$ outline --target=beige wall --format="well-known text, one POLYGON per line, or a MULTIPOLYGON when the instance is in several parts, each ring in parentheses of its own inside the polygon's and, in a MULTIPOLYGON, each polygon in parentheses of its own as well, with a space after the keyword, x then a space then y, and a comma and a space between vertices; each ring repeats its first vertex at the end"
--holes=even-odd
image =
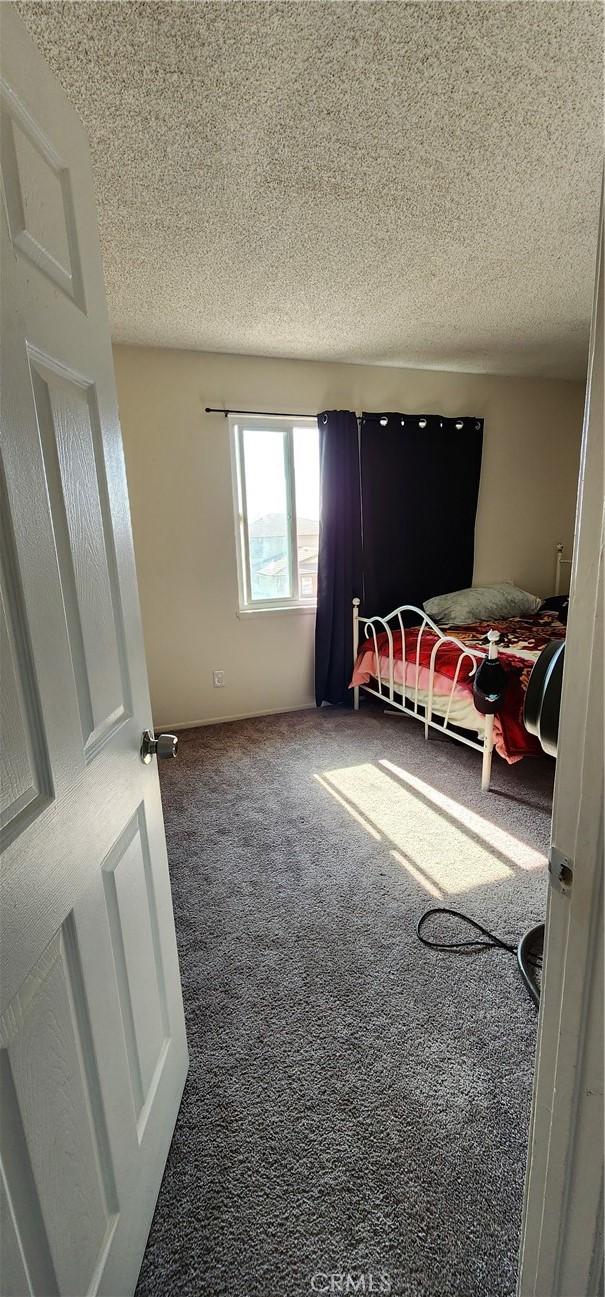
POLYGON ((584 391, 580 383, 471 374, 257 358, 118 346, 114 350, 119 403, 123 430, 154 720, 159 725, 176 725, 305 706, 313 697, 313 616, 307 612, 263 613, 239 618, 228 424, 222 416, 204 414, 205 404, 304 413, 330 407, 478 415, 485 418, 483 463, 476 532, 475 583, 506 578, 540 595, 553 592, 555 542, 572 540, 584 391), (225 689, 213 689, 212 668, 225 670, 225 689))

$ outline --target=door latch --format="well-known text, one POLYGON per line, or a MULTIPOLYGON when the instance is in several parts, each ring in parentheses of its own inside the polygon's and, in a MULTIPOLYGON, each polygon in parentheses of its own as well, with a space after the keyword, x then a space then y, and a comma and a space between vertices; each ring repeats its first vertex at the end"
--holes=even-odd
POLYGON ((573 880, 573 863, 558 850, 555 846, 551 846, 549 854, 548 868, 552 886, 563 895, 569 894, 573 880))

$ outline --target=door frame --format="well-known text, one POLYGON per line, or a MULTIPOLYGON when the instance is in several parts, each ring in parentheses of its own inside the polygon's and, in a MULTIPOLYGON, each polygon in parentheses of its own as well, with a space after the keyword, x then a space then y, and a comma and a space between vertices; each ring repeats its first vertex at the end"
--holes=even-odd
POLYGON ((604 508, 603 493, 604 392, 603 387, 603 203, 602 199, 582 445, 552 828, 551 867, 563 858, 572 871, 569 885, 559 886, 551 871, 546 926, 545 961, 524 1203, 518 1297, 595 1297, 603 1291, 603 653, 604 508))

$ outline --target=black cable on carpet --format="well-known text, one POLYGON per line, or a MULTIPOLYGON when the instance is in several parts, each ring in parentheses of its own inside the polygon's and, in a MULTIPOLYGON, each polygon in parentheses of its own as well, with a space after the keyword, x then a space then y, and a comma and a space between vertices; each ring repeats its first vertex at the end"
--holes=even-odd
POLYGON ((444 907, 433 907, 424 912, 419 918, 416 929, 417 935, 422 944, 432 949, 443 951, 481 950, 490 948, 501 949, 516 956, 520 973, 527 991, 535 1006, 539 1007, 540 995, 540 985, 537 979, 537 972, 542 970, 543 958, 544 924, 542 923, 528 930, 517 944, 508 943, 475 920, 460 911, 444 907), (434 941, 424 936, 422 930, 427 920, 433 916, 446 914, 459 919, 481 933, 484 939, 477 938, 447 942, 434 941))

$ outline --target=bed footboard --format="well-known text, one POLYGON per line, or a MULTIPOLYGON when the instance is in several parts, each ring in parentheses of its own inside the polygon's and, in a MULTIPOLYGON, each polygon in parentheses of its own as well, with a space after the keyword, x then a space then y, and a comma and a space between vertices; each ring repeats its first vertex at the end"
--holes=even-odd
POLYGON ((488 632, 488 649, 471 649, 454 636, 439 628, 423 610, 413 605, 402 605, 386 617, 359 617, 360 598, 355 597, 352 602, 353 634, 353 666, 357 661, 361 625, 366 637, 373 642, 375 659, 379 663, 377 632, 386 634, 386 649, 388 646, 388 680, 384 680, 380 671, 370 684, 353 686, 354 709, 358 711, 360 689, 388 703, 390 714, 402 713, 422 721, 427 740, 430 728, 447 733, 449 737, 474 749, 482 754, 481 786, 484 791, 489 790, 494 742, 494 714, 482 716, 484 726, 482 738, 470 738, 453 729, 450 719, 452 703, 456 693, 461 666, 466 658, 472 663, 469 678, 474 675, 480 663, 488 656, 492 661, 498 657, 499 632, 492 630, 488 632), (448 700, 444 710, 439 711, 440 720, 434 719, 434 682, 438 653, 444 643, 453 644, 460 650, 448 700), (406 660, 404 616, 411 612, 419 622, 416 645, 414 686, 410 686, 409 693, 413 698, 408 700, 405 683, 405 666, 406 660), (430 658, 427 690, 423 701, 420 697, 421 646, 422 636, 426 630, 436 637, 430 658), (395 695, 395 663, 393 643, 393 627, 401 634, 403 671, 400 700, 395 695))

